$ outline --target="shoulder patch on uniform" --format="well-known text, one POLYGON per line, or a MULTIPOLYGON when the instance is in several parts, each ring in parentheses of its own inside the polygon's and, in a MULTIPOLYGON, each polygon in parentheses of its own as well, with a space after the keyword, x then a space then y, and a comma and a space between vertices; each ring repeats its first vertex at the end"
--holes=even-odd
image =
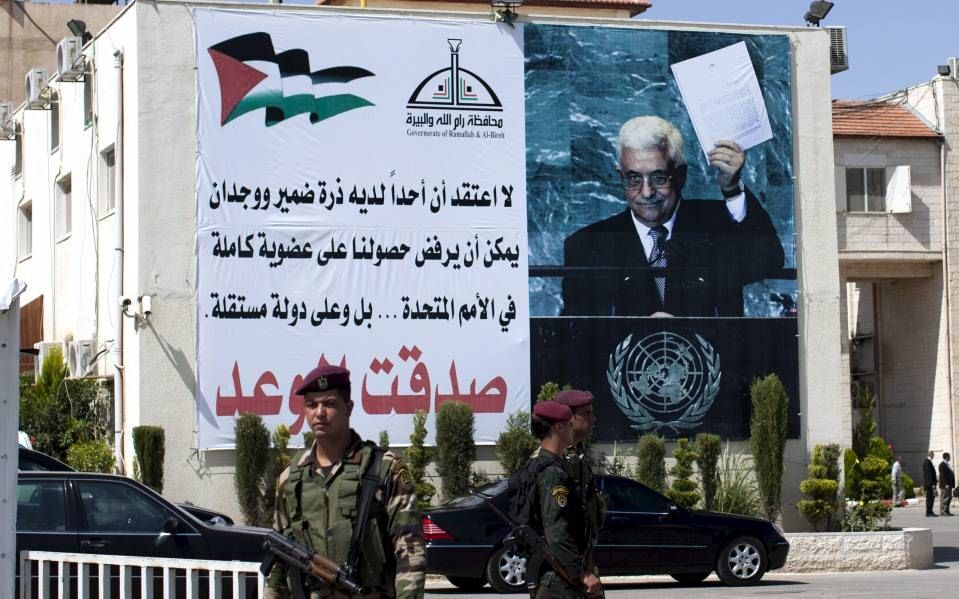
POLYGON ((567 507, 569 491, 568 488, 562 485, 555 485, 550 491, 551 496, 553 497, 558 507, 563 508, 567 507))
POLYGON ((407 491, 412 490, 413 486, 413 482, 412 477, 408 469, 404 467, 398 472, 397 477, 401 490, 407 491))

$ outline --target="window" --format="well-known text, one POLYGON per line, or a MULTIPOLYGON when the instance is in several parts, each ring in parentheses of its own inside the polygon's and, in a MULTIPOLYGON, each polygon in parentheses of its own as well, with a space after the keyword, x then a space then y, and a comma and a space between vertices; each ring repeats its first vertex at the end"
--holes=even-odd
POLYGON ((608 478, 605 481, 605 490, 608 494, 609 506, 609 511, 651 513, 665 513, 669 511, 669 502, 662 496, 641 485, 627 481, 608 478))
POLYGON ((50 109, 50 150, 51 152, 59 148, 60 142, 60 109, 58 96, 54 95, 51 100, 50 109))
POLYGON ((72 230, 72 187, 70 174, 57 181, 55 214, 56 222, 55 233, 57 240, 70 234, 72 230))
POLYGON ((32 252, 32 202, 26 202, 20 205, 18 212, 18 258, 22 260, 31 256, 32 252))
POLYGON ((846 193, 849 211, 858 212, 885 212, 885 168, 846 168, 846 193))
POLYGON ((93 81, 92 68, 91 70, 85 74, 83 81, 83 98, 84 120, 84 127, 89 126, 93 120, 93 81))
POLYGON ((115 148, 112 146, 100 153, 100 191, 99 195, 100 199, 99 214, 102 216, 114 210, 116 206, 116 179, 115 156, 115 148))
POLYGON ((134 487, 119 483, 95 481, 77 481, 89 530, 105 532, 160 532, 168 515, 162 507, 134 487))
POLYGON ((22 130, 15 135, 15 148, 14 165, 12 169, 12 173, 14 177, 19 177, 22 172, 23 156, 22 158, 23 150, 23 135, 22 130))
POLYGON ((870 166, 868 164, 863 166, 836 166, 836 192, 839 211, 879 213, 911 213, 911 170, 909 165, 891 167, 881 166, 870 166))
POLYGON ((17 531, 39 531, 43 532, 66 531, 66 523, 65 497, 63 483, 59 481, 38 481, 34 482, 17 483, 17 516, 16 527, 17 531))

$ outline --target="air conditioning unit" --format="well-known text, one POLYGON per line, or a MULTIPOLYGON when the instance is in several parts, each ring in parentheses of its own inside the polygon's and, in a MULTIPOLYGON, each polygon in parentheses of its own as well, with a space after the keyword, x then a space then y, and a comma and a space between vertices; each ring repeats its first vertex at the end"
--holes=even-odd
POLYGON ((34 344, 34 348, 38 350, 37 360, 35 365, 36 369, 36 376, 39 377, 44 362, 49 355, 52 348, 56 348, 63 352, 63 343, 58 341, 45 341, 34 344))
POLYGON ((72 36, 62 39, 57 45, 57 73, 61 81, 76 81, 84 75, 84 58, 81 52, 82 46, 82 38, 78 36, 72 36))
POLYGON ((42 108, 46 105, 47 101, 42 92, 46 89, 49 78, 49 73, 47 69, 41 68, 30 69, 25 78, 25 96, 27 108, 35 109, 42 108))
POLYGON ((843 26, 825 27, 830 36, 830 58, 831 74, 835 74, 849 69, 847 37, 847 28, 843 26))
POLYGON ((82 377, 88 374, 88 371, 91 367, 95 352, 95 340, 76 340, 69 343, 67 364, 68 363, 69 377, 82 377))
POLYGON ((13 119, 13 106, 12 102, 6 101, 0 101, 0 137, 11 138, 15 136, 15 127, 13 119))

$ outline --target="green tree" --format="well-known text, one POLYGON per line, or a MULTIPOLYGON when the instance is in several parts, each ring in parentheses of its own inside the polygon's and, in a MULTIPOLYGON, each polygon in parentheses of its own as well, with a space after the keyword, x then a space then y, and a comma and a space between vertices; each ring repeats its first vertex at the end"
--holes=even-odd
POLYGON ((429 507, 436 492, 435 486, 426 481, 426 469, 433 458, 433 451, 425 446, 427 412, 420 410, 414 416, 414 427, 410 439, 410 445, 406 450, 405 455, 407 459, 419 508, 429 507))
POLYGON ((534 450, 538 447, 538 442, 530 431, 530 413, 520 411, 509 415, 505 430, 499 435, 495 447, 496 453, 506 475, 510 476, 525 466, 534 450))
POLYGON ((832 527, 832 519, 839 507, 838 501, 839 473, 838 463, 840 451, 838 444, 816 445, 814 449, 811 463, 808 467, 808 473, 809 477, 800 484, 800 489, 805 496, 797 505, 799 512, 813 525, 814 529, 818 531, 821 524, 825 524, 825 530, 829 531, 832 527))
POLYGON ((272 525, 276 494, 279 478, 282 473, 292 462, 292 452, 288 449, 291 433, 288 426, 282 424, 277 426, 272 435, 273 448, 267 460, 267 466, 263 479, 264 492, 261 497, 261 516, 266 526, 272 525))
POLYGON ((244 413, 236 420, 235 429, 236 444, 235 451, 236 468, 235 477, 235 488, 240 509, 246 524, 254 526, 269 526, 272 519, 269 514, 263 514, 263 497, 267 490, 264 477, 269 457, 270 434, 261 417, 252 413, 244 413))
POLYGON ((442 404, 436 415, 436 445, 437 469, 440 476, 444 500, 448 500, 468 492, 472 465, 475 459, 474 424, 474 416, 470 406, 461 402, 449 401, 442 404))
POLYGON ((66 379, 68 371, 60 349, 53 346, 44 360, 39 378, 35 381, 29 376, 20 377, 20 411, 19 428, 32 434, 36 441, 34 448, 66 462, 69 448, 80 442, 100 440, 109 441, 110 397, 110 384, 100 379, 66 379))
POLYGON ((669 473, 673 478, 672 485, 666 494, 670 499, 679 505, 691 509, 697 504, 701 497, 698 491, 698 487, 692 479, 694 473, 693 464, 697 457, 697 453, 691 446, 687 438, 679 438, 677 442, 677 446, 674 452, 675 463, 669 473))
POLYGON ((542 385, 538 394, 535 400, 536 403, 553 400, 560 391, 569 390, 573 387, 568 383, 561 386, 555 382, 547 381, 542 385))
POLYGON ((136 462, 140 481, 158 493, 162 493, 164 481, 165 435, 163 427, 143 425, 133 428, 132 435, 136 462))
POLYGON ((856 399, 858 410, 860 416, 859 421, 854 428, 853 435, 853 449, 860 458, 866 456, 869 452, 871 439, 875 436, 876 424, 873 412, 876 404, 876 395, 866 386, 864 385, 859 387, 856 399))
POLYGON ((97 441, 82 441, 75 444, 68 449, 66 463, 77 470, 83 472, 113 473, 115 465, 115 459, 112 449, 105 440, 97 441))
POLYGON ((658 492, 665 492, 666 488, 665 441, 662 437, 651 433, 647 433, 641 436, 638 441, 636 450, 637 464, 635 472, 635 480, 658 492))
POLYGON ((388 431, 384 430, 380 431, 379 438, 379 447, 385 450, 390 450, 390 441, 388 431))
POLYGON ((697 458, 696 463, 702 480, 703 504, 705 510, 710 511, 714 510, 716 495, 719 484, 719 475, 718 464, 722 449, 722 441, 719 435, 708 433, 699 433, 696 437, 697 458))
POLYGON ((781 509, 781 491, 784 466, 784 456, 788 427, 788 397, 781 381, 777 375, 771 374, 763 378, 754 380, 751 386, 752 411, 750 444, 765 515, 767 519, 774 521, 778 519, 781 509))
POLYGON ((843 453, 843 459, 845 478, 845 482, 844 486, 846 499, 857 500, 861 499, 861 483, 862 475, 858 465, 860 461, 855 451, 851 448, 846 448, 843 453))

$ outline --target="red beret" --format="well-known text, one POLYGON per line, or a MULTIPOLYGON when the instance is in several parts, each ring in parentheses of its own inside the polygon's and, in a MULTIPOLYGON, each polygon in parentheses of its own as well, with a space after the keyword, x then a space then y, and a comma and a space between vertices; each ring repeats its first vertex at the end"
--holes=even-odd
POLYGON ((571 420, 572 416, 572 412, 570 408, 555 401, 543 401, 535 404, 533 408, 533 417, 542 420, 553 423, 558 422, 567 422, 571 420))
POLYGON ((349 390, 350 384, 350 373, 348 369, 342 367, 330 365, 321 365, 311 371, 305 378, 295 393, 302 396, 310 392, 318 392, 340 388, 349 390))
POLYGON ((594 398, 592 394, 588 391, 580 390, 565 390, 560 392, 555 396, 554 401, 567 406, 574 410, 580 407, 591 404, 594 398))

